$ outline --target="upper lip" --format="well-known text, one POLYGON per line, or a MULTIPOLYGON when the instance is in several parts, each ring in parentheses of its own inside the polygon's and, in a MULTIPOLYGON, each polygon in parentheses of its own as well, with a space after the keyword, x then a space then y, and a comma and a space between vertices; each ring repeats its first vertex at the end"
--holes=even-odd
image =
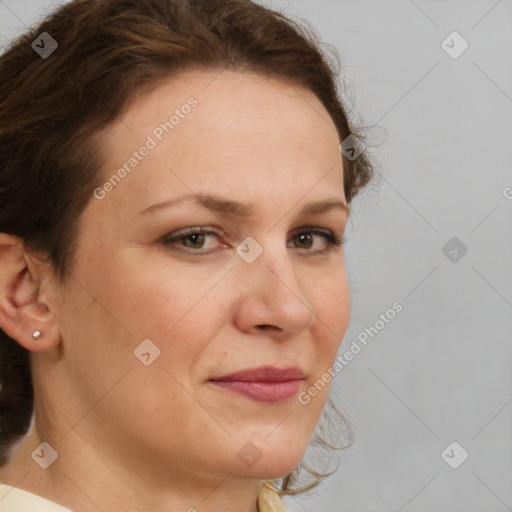
POLYGON ((212 381, 250 381, 273 382, 282 382, 292 380, 299 380, 304 378, 304 371, 299 367, 295 367, 279 368, 269 365, 243 370, 227 375, 211 378, 212 381))

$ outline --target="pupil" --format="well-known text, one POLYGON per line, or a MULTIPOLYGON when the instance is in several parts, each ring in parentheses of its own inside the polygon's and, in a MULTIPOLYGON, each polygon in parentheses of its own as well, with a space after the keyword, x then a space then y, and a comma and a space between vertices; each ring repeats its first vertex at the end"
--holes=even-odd
POLYGON ((305 242, 307 244, 307 248, 311 246, 311 234, 301 234, 299 236, 301 243, 305 242))
POLYGON ((203 237, 204 239, 204 234, 198 233, 194 234, 192 234, 187 236, 186 241, 192 241, 192 246, 202 245, 202 242, 204 242, 203 237))

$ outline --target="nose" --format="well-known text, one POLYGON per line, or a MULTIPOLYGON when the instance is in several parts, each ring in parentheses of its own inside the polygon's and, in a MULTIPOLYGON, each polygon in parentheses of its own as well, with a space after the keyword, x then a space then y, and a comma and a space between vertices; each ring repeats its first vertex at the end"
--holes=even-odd
POLYGON ((307 329, 314 321, 316 316, 307 294, 308 286, 314 286, 314 283, 308 283, 297 274, 297 266, 290 257, 289 250, 276 241, 270 242, 263 247, 263 253, 251 264, 241 260, 237 263, 237 278, 241 284, 236 310, 235 321, 237 327, 245 332, 256 333, 266 332, 281 338, 292 337, 307 329))

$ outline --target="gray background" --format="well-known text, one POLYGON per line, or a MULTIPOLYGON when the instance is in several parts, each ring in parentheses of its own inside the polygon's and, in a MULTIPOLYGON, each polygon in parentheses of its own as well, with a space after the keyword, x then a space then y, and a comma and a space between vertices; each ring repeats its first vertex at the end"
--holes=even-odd
MULTIPOLYGON (((340 468, 312 497, 285 498, 292 512, 391 512, 503 512, 512 510, 512 187, 512 106, 512 1, 342 0, 261 0, 293 17, 308 20, 324 42, 334 45, 341 56, 345 96, 363 124, 376 127, 369 133, 369 152, 377 164, 378 181, 353 202, 346 254, 352 293, 352 318, 341 352, 364 330, 372 325, 396 301, 404 307, 334 379, 333 397, 355 430, 354 445, 339 456, 340 468), (455 30, 470 44, 458 58, 449 57, 440 44, 455 30), (455 470, 447 464, 440 454, 455 440, 470 456, 455 470), (469 251, 445 256, 442 247, 455 235, 469 251)), ((61 1, 0 0, 0 32, 2 45, 61 1)), ((458 446, 445 457, 455 464, 462 453, 458 446)), ((447 39, 454 52, 461 48, 459 41, 447 39)))

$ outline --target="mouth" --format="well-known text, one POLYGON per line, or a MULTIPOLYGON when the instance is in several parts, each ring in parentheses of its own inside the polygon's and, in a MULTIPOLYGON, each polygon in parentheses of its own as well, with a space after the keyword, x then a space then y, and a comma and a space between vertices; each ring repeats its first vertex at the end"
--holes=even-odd
POLYGON ((295 367, 281 369, 271 366, 265 366, 241 371, 231 374, 213 378, 208 381, 220 389, 226 390, 258 402, 267 403, 278 403, 288 400, 297 394, 305 378, 304 373, 301 368, 295 367))

